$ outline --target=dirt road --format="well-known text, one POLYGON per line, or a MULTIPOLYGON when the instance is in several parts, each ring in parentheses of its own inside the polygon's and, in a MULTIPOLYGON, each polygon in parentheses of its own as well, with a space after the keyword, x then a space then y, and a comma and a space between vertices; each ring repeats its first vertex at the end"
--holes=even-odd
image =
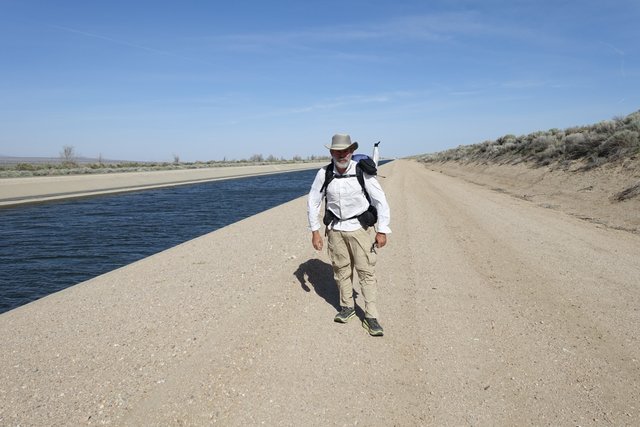
POLYGON ((452 425, 640 425, 640 256, 640 235, 610 229, 432 171, 412 161, 396 161, 384 166, 380 174, 392 208, 392 234, 379 256, 380 308, 385 337, 371 338, 356 319, 345 325, 332 322, 338 300, 326 253, 314 252, 306 226, 304 197, 0 316, 0 425, 92 424, 133 425, 368 425, 375 426, 452 425))

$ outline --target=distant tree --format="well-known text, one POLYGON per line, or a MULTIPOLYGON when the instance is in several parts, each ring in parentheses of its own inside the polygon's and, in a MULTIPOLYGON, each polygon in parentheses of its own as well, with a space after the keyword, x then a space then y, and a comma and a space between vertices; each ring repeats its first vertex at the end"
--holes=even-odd
POLYGON ((180 162, 180 158, 178 154, 173 154, 173 163, 175 164, 179 164, 180 162))
POLYGON ((250 162, 260 162, 264 161, 263 155, 261 154, 253 154, 249 159, 250 162))
POLYGON ((60 156, 62 160, 63 165, 68 166, 75 166, 76 164, 76 156, 75 147, 71 145, 65 145, 64 144, 63 149, 60 153, 60 156))
POLYGON ((65 161, 73 161, 75 158, 75 150, 74 146, 70 145, 65 145, 60 153, 61 158, 65 161))

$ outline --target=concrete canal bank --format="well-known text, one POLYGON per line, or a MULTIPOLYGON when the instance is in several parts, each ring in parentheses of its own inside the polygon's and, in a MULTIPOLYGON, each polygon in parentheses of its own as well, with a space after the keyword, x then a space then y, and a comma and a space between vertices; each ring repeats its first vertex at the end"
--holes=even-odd
POLYGON ((174 170, 166 171, 136 172, 100 174, 40 177, 6 178, 0 179, 0 206, 10 206, 19 204, 97 195, 195 183, 234 178, 319 168, 328 162, 313 163, 279 164, 251 166, 235 166, 212 168, 174 170))

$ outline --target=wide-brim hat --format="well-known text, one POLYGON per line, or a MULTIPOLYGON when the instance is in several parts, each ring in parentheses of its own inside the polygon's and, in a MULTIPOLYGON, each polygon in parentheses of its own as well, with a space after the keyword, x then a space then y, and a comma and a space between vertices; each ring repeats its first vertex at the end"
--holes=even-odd
POLYGON ((358 147, 358 142, 351 142, 350 135, 346 134, 335 134, 332 138, 332 142, 330 146, 325 144, 325 147, 331 150, 344 150, 353 147, 353 150, 356 150, 358 147))

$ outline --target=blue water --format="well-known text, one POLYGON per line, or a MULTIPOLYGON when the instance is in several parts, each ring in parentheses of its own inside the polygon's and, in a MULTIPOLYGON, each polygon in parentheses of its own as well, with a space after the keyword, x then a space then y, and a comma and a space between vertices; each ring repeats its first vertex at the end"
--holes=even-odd
POLYGON ((0 209, 0 314, 37 299, 215 230, 306 194, 317 171, 309 170, 262 176, 228 180, 127 193, 30 205, 0 209))

